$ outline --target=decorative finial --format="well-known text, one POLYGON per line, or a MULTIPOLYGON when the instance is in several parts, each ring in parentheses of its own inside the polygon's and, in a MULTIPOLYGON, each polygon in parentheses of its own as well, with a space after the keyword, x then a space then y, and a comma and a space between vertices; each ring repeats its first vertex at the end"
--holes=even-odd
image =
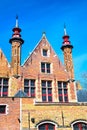
POLYGON ((64 35, 67 35, 66 28, 65 22, 64 24, 64 35))
POLYGON ((44 31, 42 34, 43 39, 44 38, 46 37, 46 33, 44 31))
POLYGON ((16 15, 16 27, 18 27, 18 15, 16 15))

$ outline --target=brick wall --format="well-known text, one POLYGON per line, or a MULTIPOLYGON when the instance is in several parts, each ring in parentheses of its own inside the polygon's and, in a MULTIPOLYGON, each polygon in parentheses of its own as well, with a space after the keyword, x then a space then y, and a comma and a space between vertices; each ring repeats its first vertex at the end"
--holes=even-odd
POLYGON ((0 77, 8 77, 10 75, 11 71, 10 69, 10 65, 7 60, 1 49, 0 50, 0 77))
MULTIPOLYGON (((69 80, 69 76, 67 72, 66 72, 64 67, 60 61, 56 54, 48 42, 46 38, 42 38, 42 39, 37 46, 30 56, 26 61, 22 68, 23 79, 34 79, 36 80, 36 100, 38 101, 42 101, 42 95, 41 84, 41 80, 52 80, 52 86, 53 100, 54 102, 58 102, 58 90, 57 81, 67 81, 69 80), (44 73, 41 72, 41 62, 51 63, 51 72, 50 74, 44 73), (47 49, 49 52, 49 56, 45 57, 42 54, 43 49, 47 49)), ((73 83, 69 83, 69 87, 68 85, 69 90, 69 94, 70 96, 69 101, 72 102, 76 102, 76 101, 75 84, 73 83)), ((24 87, 24 80, 22 82, 22 88, 23 86, 22 90, 24 87)))
POLYGON ((0 104, 6 104, 7 106, 7 114, 0 114, 0 130, 11 130, 9 129, 14 130, 20 130, 20 124, 18 120, 19 117, 20 119, 20 99, 16 98, 14 100, 11 98, 0 98, 0 104))

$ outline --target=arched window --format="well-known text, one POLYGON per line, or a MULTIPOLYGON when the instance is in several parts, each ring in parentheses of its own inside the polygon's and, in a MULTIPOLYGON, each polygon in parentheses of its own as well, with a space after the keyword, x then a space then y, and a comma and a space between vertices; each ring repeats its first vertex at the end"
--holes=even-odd
POLYGON ((87 124, 84 122, 75 122, 77 123, 73 124, 73 130, 87 130, 87 124))
POLYGON ((45 123, 40 125, 39 125, 38 129, 39 127, 39 130, 55 130, 55 125, 50 123, 45 123))

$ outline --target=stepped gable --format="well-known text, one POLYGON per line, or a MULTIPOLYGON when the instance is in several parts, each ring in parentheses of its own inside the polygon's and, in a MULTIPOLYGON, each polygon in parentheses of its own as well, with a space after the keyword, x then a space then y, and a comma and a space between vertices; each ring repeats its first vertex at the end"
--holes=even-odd
POLYGON ((8 77, 10 73, 10 65, 2 50, 0 48, 0 77, 8 77))

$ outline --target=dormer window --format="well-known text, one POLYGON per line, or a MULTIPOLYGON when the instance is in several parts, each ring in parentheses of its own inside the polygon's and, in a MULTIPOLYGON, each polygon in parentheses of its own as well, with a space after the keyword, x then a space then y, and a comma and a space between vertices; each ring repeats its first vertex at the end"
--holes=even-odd
POLYGON ((47 49, 43 49, 43 56, 48 56, 48 50, 47 49))

